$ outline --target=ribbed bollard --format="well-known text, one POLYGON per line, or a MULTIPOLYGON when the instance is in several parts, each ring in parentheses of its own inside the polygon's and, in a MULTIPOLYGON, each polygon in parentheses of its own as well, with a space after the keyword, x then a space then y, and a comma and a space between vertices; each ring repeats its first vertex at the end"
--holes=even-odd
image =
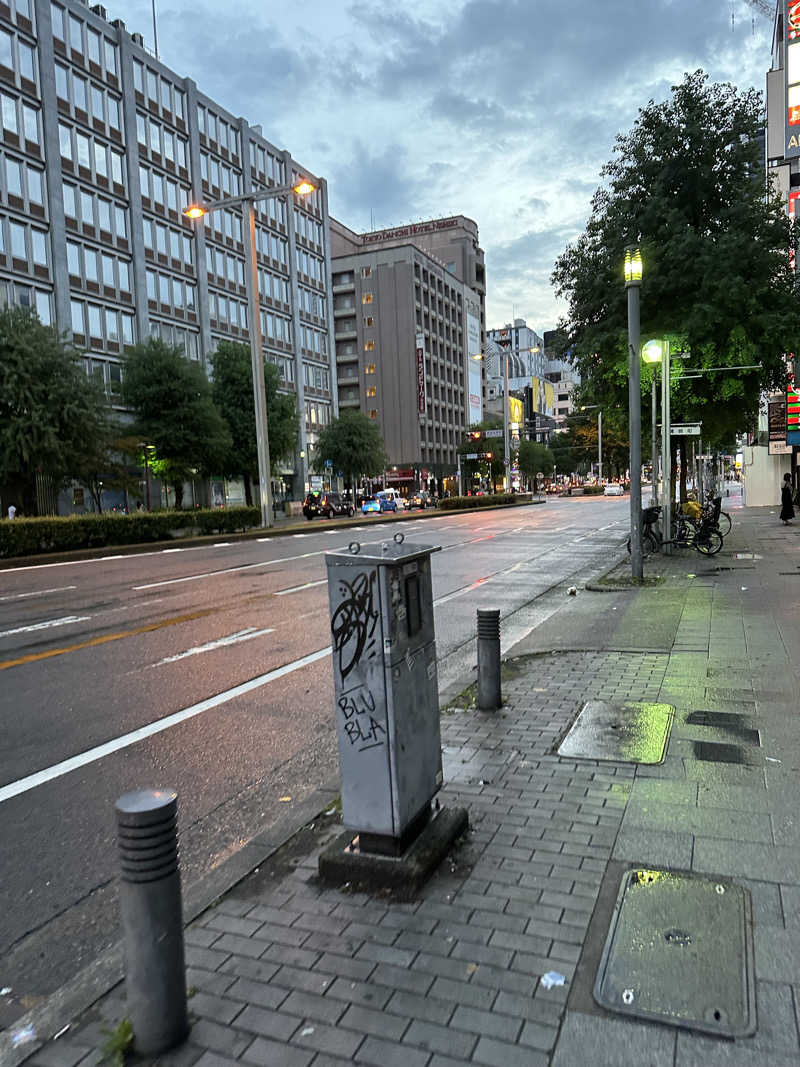
POLYGON ((500 610, 477 610, 477 622, 478 706, 480 710, 495 710, 500 708, 502 701, 500 667, 500 610))
POLYGON ((121 864, 120 905, 124 941, 127 1012, 132 1024, 135 1051, 153 1056, 166 1051, 185 1040, 188 1028, 182 905, 177 842, 177 793, 171 790, 136 790, 124 795, 116 802, 118 837, 121 864))

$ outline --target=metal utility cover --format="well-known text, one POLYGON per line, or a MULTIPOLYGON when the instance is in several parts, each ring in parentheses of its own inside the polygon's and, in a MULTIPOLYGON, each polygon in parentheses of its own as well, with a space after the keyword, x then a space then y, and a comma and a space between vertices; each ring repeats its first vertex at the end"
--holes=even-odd
POLYGON ((749 891, 735 884, 671 871, 642 869, 625 872, 594 987, 594 1000, 609 1010, 654 1021, 730 1037, 742 1037, 755 1033, 756 1021, 751 902, 749 891))
POLYGON ((558 754, 565 757, 647 764, 657 764, 663 762, 674 713, 673 705, 647 702, 633 702, 614 704, 603 701, 589 701, 583 706, 571 728, 558 749, 558 754))

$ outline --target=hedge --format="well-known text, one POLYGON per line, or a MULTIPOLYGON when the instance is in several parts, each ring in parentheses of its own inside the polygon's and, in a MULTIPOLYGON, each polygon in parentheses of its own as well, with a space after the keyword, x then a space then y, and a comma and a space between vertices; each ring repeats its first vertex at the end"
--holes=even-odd
POLYGON ((0 521, 0 558, 92 548, 154 542, 195 535, 233 533, 261 525, 261 509, 253 507, 234 507, 225 509, 167 510, 152 512, 87 514, 64 517, 19 518, 0 521))
POLYGON ((598 485, 590 484, 583 486, 583 491, 584 495, 602 495, 604 492, 604 485, 598 485))
POLYGON ((472 509, 504 505, 528 503, 532 499, 530 494, 516 494, 502 493, 493 495, 445 497, 439 500, 438 505, 439 510, 472 509))

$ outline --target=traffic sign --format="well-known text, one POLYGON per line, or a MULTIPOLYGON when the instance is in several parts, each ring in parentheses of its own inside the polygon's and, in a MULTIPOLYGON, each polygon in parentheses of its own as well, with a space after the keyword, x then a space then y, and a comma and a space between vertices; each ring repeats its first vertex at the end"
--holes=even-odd
POLYGON ((324 462, 324 466, 327 468, 332 468, 333 466, 333 461, 327 458, 324 462))
POLYGON ((502 438, 504 431, 501 429, 492 429, 484 431, 484 438, 502 438))
POLYGON ((476 453, 471 453, 469 454, 465 454, 464 458, 467 460, 477 460, 480 454, 476 453))
POLYGON ((695 423, 693 424, 674 424, 670 426, 670 432, 671 436, 700 436, 701 432, 701 423, 695 423))

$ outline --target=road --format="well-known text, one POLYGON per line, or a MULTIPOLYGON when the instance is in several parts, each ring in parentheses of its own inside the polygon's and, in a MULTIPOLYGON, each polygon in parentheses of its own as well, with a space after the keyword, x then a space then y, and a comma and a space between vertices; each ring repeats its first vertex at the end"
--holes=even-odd
MULTIPOLYGON (((181 548, 0 571, 0 868, 3 872, 0 914, 0 985, 13 991, 0 998, 0 1028, 64 983, 117 938, 114 800, 129 788, 159 785, 179 790, 183 884, 191 883, 339 773, 334 729, 324 553, 357 539, 374 544, 391 536, 397 526, 367 522, 354 530, 316 523, 293 536, 181 548)), ((504 649, 568 604, 561 582, 589 577, 605 568, 625 535, 627 499, 571 498, 531 507, 455 516, 435 514, 401 526, 407 540, 443 547, 432 559, 440 688, 474 678, 476 607, 500 607, 504 649)))

